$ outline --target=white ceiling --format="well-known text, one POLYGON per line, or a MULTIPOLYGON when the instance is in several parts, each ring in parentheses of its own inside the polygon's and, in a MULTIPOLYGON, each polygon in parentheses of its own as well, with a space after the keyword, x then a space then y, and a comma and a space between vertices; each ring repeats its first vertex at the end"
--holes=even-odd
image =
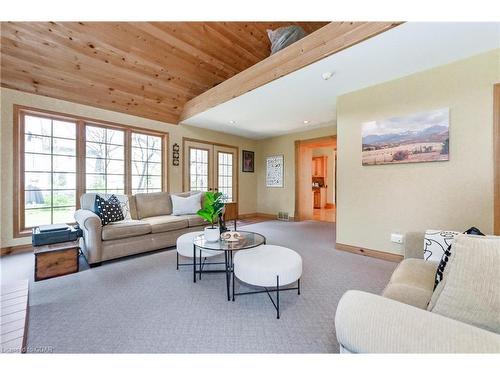
POLYGON ((403 24, 375 37, 319 61, 238 97, 185 120, 183 124, 216 130, 255 139, 258 139, 335 124, 336 116, 336 97, 343 94, 455 61, 500 47, 500 23, 426 23, 412 22, 403 24), (336 74, 328 81, 322 80, 322 73, 332 70, 336 74), (309 121, 308 125, 303 124, 304 119, 309 121))

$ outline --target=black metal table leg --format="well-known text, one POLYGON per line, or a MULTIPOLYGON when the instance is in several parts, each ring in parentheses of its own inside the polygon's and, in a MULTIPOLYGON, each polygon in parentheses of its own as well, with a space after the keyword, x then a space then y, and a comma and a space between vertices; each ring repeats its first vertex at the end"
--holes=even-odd
POLYGON ((231 259, 232 269, 232 300, 234 303, 235 299, 235 278, 234 267, 234 263, 231 259))
POLYGON ((199 252, 200 253, 199 260, 199 280, 201 280, 202 274, 202 249, 200 249, 199 252))
POLYGON ((226 280, 227 298, 229 302, 230 300, 230 271, 229 256, 227 251, 224 251, 225 257, 226 276, 226 280))
POLYGON ((196 245, 193 244, 193 282, 196 283, 196 245))
POLYGON ((277 301, 276 303, 277 315, 277 319, 281 318, 280 317, 280 309, 279 292, 279 277, 277 274, 277 280, 276 297, 277 301))

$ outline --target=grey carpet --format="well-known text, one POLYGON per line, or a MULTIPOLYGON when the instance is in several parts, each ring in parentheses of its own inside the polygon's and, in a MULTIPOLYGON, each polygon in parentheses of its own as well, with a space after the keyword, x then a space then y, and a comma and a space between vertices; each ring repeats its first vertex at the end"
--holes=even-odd
POLYGON ((190 266, 176 272, 175 265, 175 250, 159 252, 112 262, 74 274, 31 284, 28 341, 29 348, 48 347, 55 352, 78 353, 112 352, 159 353, 337 353, 339 348, 335 336, 334 319, 337 303, 344 292, 351 288, 380 293, 395 267, 394 263, 334 250, 335 227, 333 223, 315 222, 292 223, 273 221, 249 225, 242 229, 255 231, 266 235, 268 243, 286 246, 299 252, 303 258, 302 294, 298 296, 295 291, 284 292, 281 296, 282 317, 277 321, 274 309, 266 294, 242 296, 231 302, 226 301, 224 274, 207 274, 194 285, 190 266))

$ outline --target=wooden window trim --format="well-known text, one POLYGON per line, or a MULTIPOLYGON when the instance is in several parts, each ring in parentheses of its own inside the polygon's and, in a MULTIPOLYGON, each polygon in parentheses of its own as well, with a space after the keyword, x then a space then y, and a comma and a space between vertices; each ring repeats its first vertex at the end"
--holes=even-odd
POLYGON ((13 238, 31 237, 31 228, 25 228, 24 191, 24 133, 24 121, 26 114, 44 118, 76 122, 76 192, 77 198, 76 209, 80 208, 79 197, 86 191, 86 138, 85 126, 88 125, 124 131, 125 163, 125 194, 131 195, 132 187, 132 180, 131 141, 132 133, 136 133, 161 137, 162 141, 162 191, 169 192, 169 175, 168 160, 169 132, 158 131, 80 116, 14 104, 13 109, 13 188, 13 238))
POLYGON ((493 215, 494 223, 493 227, 495 235, 500 235, 500 83, 495 83, 493 89, 493 156, 494 164, 493 162, 494 172, 493 170, 494 178, 494 210, 493 215))

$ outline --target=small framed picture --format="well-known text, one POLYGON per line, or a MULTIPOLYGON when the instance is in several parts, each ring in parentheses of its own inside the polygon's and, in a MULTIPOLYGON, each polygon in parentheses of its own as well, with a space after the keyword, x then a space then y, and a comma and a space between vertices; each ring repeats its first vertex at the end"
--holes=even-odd
POLYGON ((252 151, 243 150, 242 153, 242 172, 254 172, 254 152, 252 151))

